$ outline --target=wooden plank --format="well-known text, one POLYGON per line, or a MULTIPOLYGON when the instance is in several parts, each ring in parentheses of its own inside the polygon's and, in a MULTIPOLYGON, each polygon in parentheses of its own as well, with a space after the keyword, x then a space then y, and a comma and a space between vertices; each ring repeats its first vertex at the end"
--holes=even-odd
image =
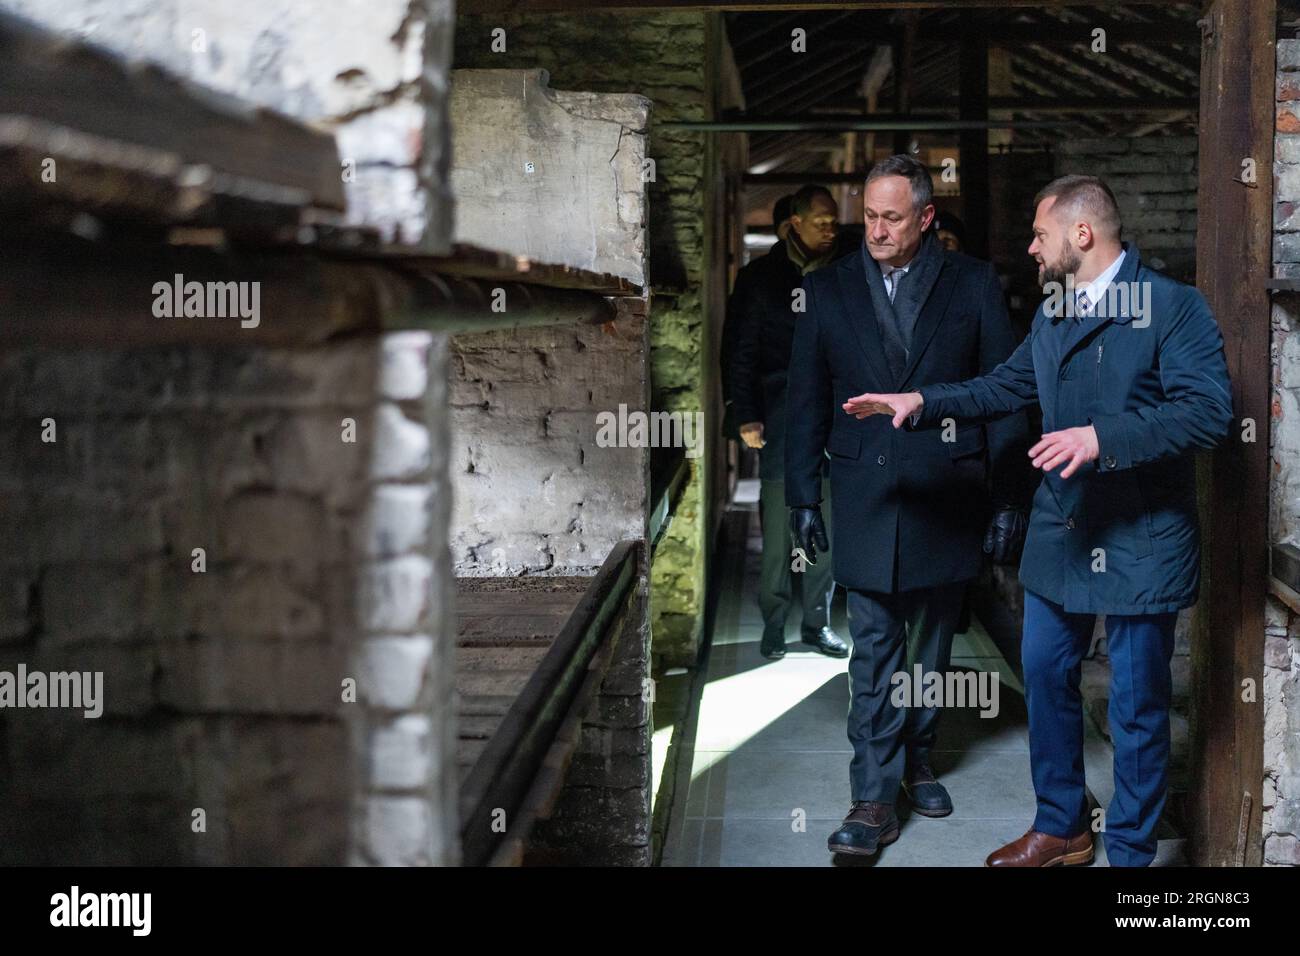
POLYGON ((517 698, 513 695, 491 696, 483 695, 469 696, 461 695, 457 708, 458 714, 471 716, 500 717, 506 714, 517 698))
POLYGON ((12 15, 0 13, 0 116, 23 116, 79 133, 135 145, 177 158, 183 166, 208 169, 273 189, 290 190, 300 204, 342 211, 345 203, 338 153, 332 135, 174 77, 155 66, 126 62, 106 50, 48 32, 12 15))
POLYGON ((487 745, 487 740, 466 739, 462 738, 457 741, 457 762, 461 770, 462 778, 477 762, 487 745))
MULTIPOLYGON (((541 262, 522 255, 516 255, 466 244, 456 244, 451 255, 438 257, 404 255, 406 266, 421 272, 494 281, 509 280, 528 282, 554 288, 581 289, 611 296, 636 296, 645 294, 644 288, 623 277, 559 264, 541 262)), ((394 248, 394 254, 401 254, 400 248, 394 248)))
POLYGON ((502 717, 492 715, 466 714, 458 714, 458 737, 466 739, 474 739, 487 740, 496 732, 500 725, 502 717))
POLYGON ((515 615, 479 615, 458 617, 457 642, 468 644, 474 643, 500 645, 514 643, 534 643, 551 639, 560 631, 567 616, 562 614, 515 615))
POLYGON ((510 837, 499 845, 488 865, 494 867, 522 865, 529 835, 537 820, 551 817, 558 802, 569 766, 578 746, 584 718, 595 700, 609 665, 610 647, 607 642, 598 649, 581 687, 570 706, 550 748, 516 811, 510 837))
POLYGON ((1210 0, 1206 8, 1206 32, 1202 54, 1197 251, 1197 284, 1213 310, 1223 335, 1237 425, 1203 470, 1202 497, 1208 508, 1202 559, 1203 583, 1192 640, 1191 785, 1188 797, 1192 858, 1198 865, 1257 865, 1262 861, 1261 792, 1263 773, 1263 663, 1269 476, 1270 303, 1265 283, 1271 273, 1274 108, 1276 3, 1270 0, 1242 4, 1228 0, 1210 0), (1242 162, 1250 157, 1263 172, 1252 187, 1241 182, 1242 162), (1255 442, 1241 442, 1241 420, 1253 419, 1261 435, 1255 442), (1250 808, 1241 846, 1237 826, 1243 807, 1250 808), (1242 700, 1243 681, 1254 682, 1255 695, 1249 703, 1242 700))
MULTIPOLYGON (((963 130, 960 135, 960 167, 959 174, 962 214, 966 229, 966 238, 963 251, 978 258, 987 258, 990 214, 990 165, 988 153, 989 138, 987 129, 963 130)), ((989 76, 987 32, 980 29, 981 23, 973 12, 962 13, 963 25, 967 31, 960 44, 959 115, 963 121, 988 121, 989 76)))
POLYGON ((576 606, 581 596, 581 590, 557 593, 519 592, 504 592, 498 593, 484 592, 458 593, 456 600, 456 614, 470 617, 484 615, 503 616, 518 615, 522 616, 551 614, 566 615, 576 606))
POLYGON ((471 671, 507 669, 530 670, 534 669, 546 653, 546 646, 526 647, 457 647, 455 654, 455 664, 458 673, 471 671))
POLYGON ((435 282, 399 273, 381 262, 337 261, 305 251, 251 252, 168 245, 117 238, 112 242, 93 242, 74 237, 7 236, 0 243, 0 278, 0 347, 28 345, 114 347, 178 344, 310 346, 345 336, 374 335, 390 330, 473 331, 581 321, 604 321, 616 315, 609 299, 591 292, 506 284, 507 312, 492 312, 490 289, 469 278, 435 282), (183 276, 183 288, 192 283, 225 287, 233 282, 258 291, 258 316, 247 325, 239 316, 166 317, 154 315, 156 282, 174 282, 175 275, 183 276), (51 262, 60 263, 58 282, 49 281, 51 262))
POLYGON ((463 780, 460 792, 461 848, 467 865, 488 864, 500 840, 490 827, 493 809, 502 806, 511 817, 526 795, 555 738, 611 623, 642 569, 643 542, 622 541, 611 551, 560 634, 558 635, 469 776, 463 780))
POLYGON ((517 696, 523 689, 533 674, 533 670, 521 671, 476 671, 456 674, 455 682, 458 693, 468 697, 497 696, 517 696))

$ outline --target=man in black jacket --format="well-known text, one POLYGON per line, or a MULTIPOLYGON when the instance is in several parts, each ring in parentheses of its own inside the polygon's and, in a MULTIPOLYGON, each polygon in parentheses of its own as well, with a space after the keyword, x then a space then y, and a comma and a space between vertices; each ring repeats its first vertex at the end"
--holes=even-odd
MULTIPOLYGON (((791 199, 790 233, 766 254, 739 271, 729 306, 728 325, 736 328, 730 379, 734 419, 739 425, 739 435, 748 447, 760 449, 760 513, 763 541, 759 602, 764 625, 759 651, 770 660, 784 657, 786 618, 793 598, 792 549, 784 496, 784 451, 786 378, 796 317, 803 306, 802 277, 832 262, 839 250, 836 243, 837 205, 826 188, 811 185, 801 188, 791 199)), ((807 567, 800 582, 802 610, 801 639, 829 656, 846 657, 849 648, 830 628, 830 607, 834 584, 831 559, 826 557, 807 567)))
MULTIPOLYGON (((728 299, 720 346, 720 365, 724 410, 723 434, 725 438, 739 441, 740 437, 734 411, 735 390, 733 382, 735 353, 739 331, 750 312, 747 289, 755 274, 752 261, 738 271, 732 293, 728 299)), ((785 242, 791 227, 790 221, 793 195, 784 195, 774 203, 772 228, 778 239, 768 248, 768 253, 784 249, 785 242)))
POLYGON ((1023 542, 1027 496, 1018 466, 1028 427, 1022 412, 987 426, 956 422, 928 431, 895 430, 887 418, 856 419, 839 409, 844 400, 867 391, 900 392, 933 382, 959 381, 990 371, 1010 355, 1016 342, 992 265, 945 249, 929 229, 934 213, 930 172, 912 156, 898 155, 878 163, 868 175, 864 199, 866 240, 856 253, 806 278, 807 311, 798 317, 790 365, 785 460, 786 492, 795 544, 814 556, 829 544, 820 509, 823 457, 829 452, 835 509, 833 558, 836 582, 847 588, 853 648, 848 736, 855 752, 850 767, 852 809, 828 843, 831 852, 870 855, 899 836, 894 804, 901 784, 918 814, 943 817, 952 811, 951 798, 932 772, 929 755, 936 739, 938 708, 894 703, 895 674, 910 678, 917 664, 927 676, 946 672, 964 585, 979 572, 984 549, 1003 562, 1013 559, 1023 542), (989 472, 998 505, 989 522, 989 472), (897 383, 888 389, 858 387, 877 382, 897 383))

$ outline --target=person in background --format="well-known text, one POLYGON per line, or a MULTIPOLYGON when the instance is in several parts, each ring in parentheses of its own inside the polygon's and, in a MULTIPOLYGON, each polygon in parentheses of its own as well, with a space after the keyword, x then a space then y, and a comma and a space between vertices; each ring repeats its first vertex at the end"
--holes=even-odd
MULTIPOLYGON (((759 653, 769 659, 779 659, 786 654, 785 627, 794 596, 793 545, 785 511, 784 470, 787 377, 797 316, 802 308, 802 285, 805 276, 831 263, 840 251, 836 243, 838 208, 830 192, 822 186, 808 185, 795 192, 791 202, 790 229, 786 239, 743 269, 732 298, 738 325, 731 385, 739 434, 748 447, 760 450, 760 514, 763 538, 759 601, 764 624, 759 653)), ((831 559, 825 557, 810 564, 800 573, 801 641, 832 657, 847 657, 848 646, 830 627, 831 598, 834 587, 831 559)))
POLYGON ((948 252, 963 252, 965 240, 965 226, 961 219, 949 212, 941 211, 936 213, 932 227, 940 243, 948 252))
MULTIPOLYGON (((747 264, 738 271, 726 309, 720 346, 720 365, 724 410, 723 430, 724 438, 740 441, 740 437, 734 413, 734 377, 733 372, 735 348, 738 331, 745 318, 745 311, 742 307, 748 300, 748 286, 756 274, 747 264)), ((788 194, 775 201, 772 213, 772 228, 777 238, 764 255, 783 249, 785 240, 789 233, 793 194, 788 194)))

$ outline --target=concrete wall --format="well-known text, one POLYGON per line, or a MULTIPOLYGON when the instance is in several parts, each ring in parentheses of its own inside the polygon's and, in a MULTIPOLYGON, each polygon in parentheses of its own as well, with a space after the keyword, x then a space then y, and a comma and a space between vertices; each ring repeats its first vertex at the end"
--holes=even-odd
MULTIPOLYGON (((451 369, 453 514, 450 541, 457 575, 593 574, 620 540, 646 538, 648 512, 650 447, 603 441, 600 416, 644 415, 650 404, 649 335, 645 299, 623 298, 616 320, 453 336, 451 369)), ((551 90, 541 70, 454 70, 452 111, 455 142, 452 181, 459 205, 455 239, 542 260, 611 273, 645 284, 647 199, 643 167, 650 102, 640 95, 551 90)), ((645 567, 628 603, 610 635, 612 661, 594 705, 584 717, 579 744, 551 817, 539 823, 529 841, 527 864, 648 865, 650 858, 650 657, 645 567)))
POLYGON ((105 713, 96 720, 69 711, 4 709, 0 721, 0 862, 56 864, 231 864, 445 863, 455 860, 455 763, 443 773, 442 755, 454 752, 447 527, 445 343, 425 333, 302 351, 180 348, 105 352, 26 350, 0 355, 0 432, 9 451, 0 461, 0 670, 102 671, 105 713), (206 830, 192 829, 194 810, 205 811, 206 830))
POLYGON ((1130 138, 1065 139, 1056 145, 1056 176, 1074 172, 1102 177, 1115 193, 1123 220, 1123 238, 1135 241, 1146 262, 1183 282, 1194 282, 1197 217, 1197 137, 1146 136, 1130 138))
POLYGON ((453 0, 368 0, 364 3, 287 0, 0 0, 0 6, 45 26, 104 46, 130 58, 147 60, 207 87, 312 123, 337 134, 348 204, 347 222, 374 227, 390 240, 418 245, 434 253, 448 250, 451 232, 451 193, 447 184, 448 151, 447 77, 452 39, 453 0))
POLYGON ((542 70, 454 70, 450 111, 455 132, 451 184, 457 199, 455 241, 624 277, 639 285, 645 284, 646 222, 645 135, 651 102, 640 96, 551 89, 542 70))
MULTIPOLYGON (((1265 610, 1264 685, 1262 695, 1264 710, 1264 865, 1300 865, 1300 614, 1270 595, 1265 610)), ((1272 318, 1272 387, 1270 525, 1270 542, 1300 544, 1300 297, 1291 292, 1275 295, 1272 318)), ((1277 39, 1277 104, 1274 164, 1274 276, 1300 277, 1300 124, 1300 39, 1277 39)))
MULTIPOLYGON (((455 504, 451 541, 457 574, 594 573, 618 540, 645 538, 648 509, 649 447, 599 447, 597 440, 601 414, 646 413, 649 397, 645 302, 625 301, 621 319, 604 325, 578 324, 454 336, 452 378, 455 504)), ((641 96, 550 89, 543 70, 453 70, 452 118, 456 137, 451 181, 459 203, 455 239, 548 262, 613 273, 640 284, 645 282, 646 190, 643 167, 650 102, 641 96)))
MULTIPOLYGON (((649 330, 651 347, 651 406, 659 410, 712 413, 713 396, 707 376, 717 357, 709 353, 710 326, 722 316, 709 317, 705 285, 708 169, 704 134, 662 129, 664 121, 709 119, 707 15, 702 13, 585 12, 578 14, 504 14, 461 16, 456 21, 454 66, 461 68, 546 69, 552 88, 643 95, 653 102, 647 153, 655 162, 655 178, 649 185, 649 278, 655 292, 649 330), (493 52, 493 29, 504 29, 505 51, 493 52)), ((709 449, 692 462, 691 479, 654 557, 650 590, 655 664, 694 663, 702 630, 708 533, 709 449)))

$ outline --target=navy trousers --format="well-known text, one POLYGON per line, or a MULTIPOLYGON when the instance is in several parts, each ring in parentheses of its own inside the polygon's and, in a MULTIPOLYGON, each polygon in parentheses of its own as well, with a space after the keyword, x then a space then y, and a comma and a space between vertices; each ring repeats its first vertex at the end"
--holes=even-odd
POLYGON ((847 608, 853 647, 848 670, 851 695, 847 729, 854 755, 850 764, 851 800, 893 803, 909 764, 928 761, 937 736, 939 709, 925 706, 897 707, 893 701, 893 674, 911 674, 915 664, 921 664, 924 673, 946 674, 950 663, 952 643, 967 581, 890 594, 848 589, 847 608))
MULTIPOLYGON (((1114 748, 1114 796, 1106 811, 1102 836, 1110 866, 1147 866, 1156 855, 1156 829, 1166 798, 1170 741, 1169 710, 1171 691, 1170 660, 1173 653, 1176 612, 1141 615, 1105 615, 1111 671, 1108 721, 1114 748)), ((1084 778, 1082 697, 1079 690, 1082 658, 1088 648, 1095 623, 1095 615, 1067 613, 1062 607, 1026 589, 1022 644, 1022 657, 1028 709, 1031 769, 1038 808, 1033 829, 1059 837, 1075 836, 1090 827, 1084 778)))

